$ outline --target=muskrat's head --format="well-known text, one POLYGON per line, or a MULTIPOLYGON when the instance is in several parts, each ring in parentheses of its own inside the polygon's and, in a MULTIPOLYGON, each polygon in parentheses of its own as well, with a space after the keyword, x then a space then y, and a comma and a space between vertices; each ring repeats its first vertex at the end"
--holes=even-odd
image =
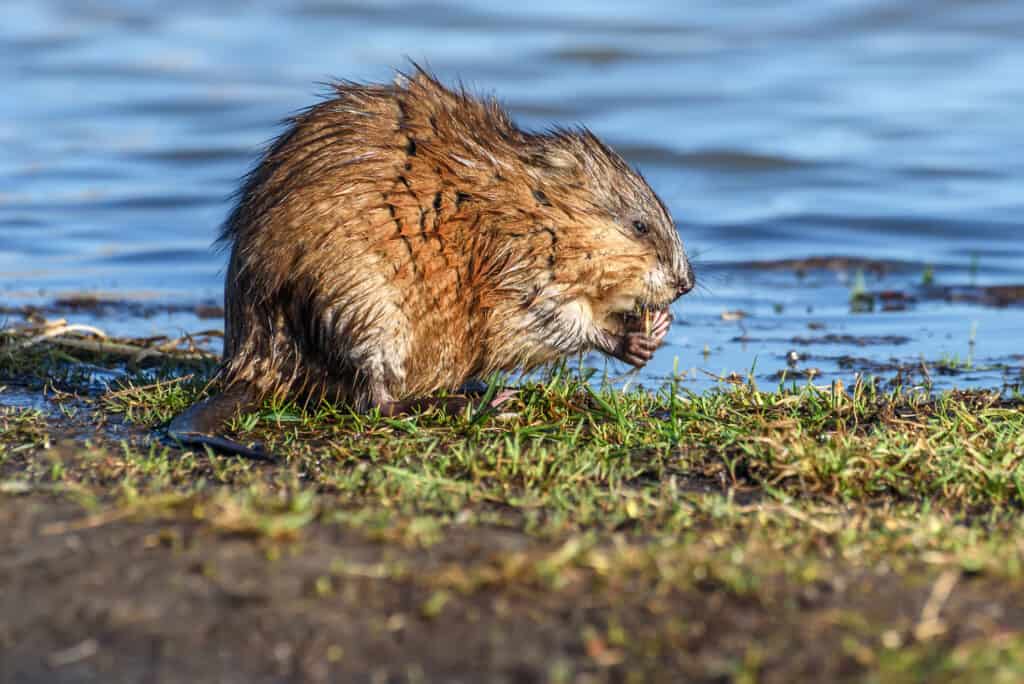
POLYGON ((538 180, 546 186, 534 191, 548 207, 558 231, 559 262, 554 265, 556 280, 579 283, 577 293, 586 300, 596 325, 610 331, 620 329, 628 317, 643 311, 663 310, 694 287, 695 277, 674 221, 663 203, 640 174, 588 130, 557 131, 542 137, 542 151, 534 157, 534 164, 541 169, 538 180))

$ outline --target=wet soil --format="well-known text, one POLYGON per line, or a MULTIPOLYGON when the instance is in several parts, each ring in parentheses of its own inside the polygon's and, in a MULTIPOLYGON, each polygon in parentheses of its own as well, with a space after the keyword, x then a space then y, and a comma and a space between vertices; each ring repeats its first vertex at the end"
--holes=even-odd
MULTIPOLYGON (((297 543, 271 543, 243 536, 212 533, 192 519, 107 520, 84 517, 78 507, 43 495, 0 499, 0 582, 6 588, 0 601, 1 679, 20 682, 101 682, 498 681, 515 682, 548 681, 560 673, 592 676, 591 681, 622 681, 632 672, 644 681, 729 681, 746 657, 766 682, 853 680, 863 670, 865 654, 850 648, 851 630, 845 615, 889 625, 898 633, 912 630, 930 596, 931 587, 880 567, 876 572, 848 571, 835 562, 828 582, 791 584, 780 577, 753 598, 731 595, 712 582, 691 591, 663 592, 639 579, 608 588, 595 572, 579 572, 556 592, 513 582, 468 593, 436 593, 429 580, 455 567, 476 564, 537 544, 519 533, 483 528, 457 529, 430 550, 411 550, 373 542, 337 526, 314 524, 297 543), (629 634, 629 647, 614 645, 601 636, 612 626, 629 634), (395 577, 377 577, 389 565, 408 569, 395 577)), ((1024 610, 999 582, 966 577, 942 613, 951 628, 932 645, 935 649, 1024 628, 1024 610)))

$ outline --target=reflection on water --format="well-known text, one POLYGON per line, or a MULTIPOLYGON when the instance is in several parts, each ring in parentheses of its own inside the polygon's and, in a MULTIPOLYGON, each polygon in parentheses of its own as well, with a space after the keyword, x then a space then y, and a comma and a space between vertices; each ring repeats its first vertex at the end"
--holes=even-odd
MULTIPOLYGON (((43 302, 81 291, 177 303, 219 300, 223 255, 209 248, 232 191, 282 117, 314 101, 317 82, 336 77, 382 80, 407 56, 423 61, 447 80, 459 79, 506 102, 523 126, 584 122, 640 166, 672 210, 697 261, 702 288, 681 303, 669 345, 643 377, 649 379, 678 368, 722 372, 750 370, 771 378, 792 349, 827 374, 847 375, 893 359, 972 360, 975 370, 950 377, 951 384, 998 383, 1014 372, 985 367, 1015 363, 1024 327, 1024 309, 920 295, 928 271, 938 286, 1024 284, 1024 128, 1024 48, 1024 4, 1010 0, 984 2, 808 0, 792 3, 649 2, 640 3, 340 2, 265 0, 259 2, 6 0, 0 35, 0 294, 6 306, 43 302), (772 270, 751 263, 824 255, 853 256, 890 265, 856 277, 857 269, 772 270), (906 306, 850 315, 850 294, 857 289, 907 292, 906 306), (910 338, 905 344, 823 345, 810 327, 840 336, 910 338)), ((108 323, 141 334, 206 323, 177 314, 136 319, 127 314, 108 323)))

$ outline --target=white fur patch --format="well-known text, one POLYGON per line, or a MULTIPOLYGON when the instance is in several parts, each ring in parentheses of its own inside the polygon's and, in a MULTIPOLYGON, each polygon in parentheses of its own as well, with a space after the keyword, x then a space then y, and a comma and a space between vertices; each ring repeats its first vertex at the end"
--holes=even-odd
POLYGON ((589 303, 583 299, 575 299, 558 307, 558 315, 560 320, 570 332, 569 336, 577 341, 577 347, 581 348, 592 343, 597 328, 592 309, 589 303))

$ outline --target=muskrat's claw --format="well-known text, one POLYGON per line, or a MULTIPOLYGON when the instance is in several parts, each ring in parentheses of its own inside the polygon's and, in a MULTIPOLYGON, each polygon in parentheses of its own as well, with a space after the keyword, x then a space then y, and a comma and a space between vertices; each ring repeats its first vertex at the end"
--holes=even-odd
POLYGON ((666 334, 673 319, 667 308, 653 312, 649 312, 638 316, 630 316, 626 318, 625 333, 640 332, 653 337, 662 337, 666 334))
POLYGON ((669 311, 666 309, 656 312, 651 322, 651 327, 650 336, 659 340, 659 343, 666 336, 673 319, 669 311))
POLYGON ((512 389, 505 389, 498 392, 488 405, 491 408, 495 408, 515 397, 518 395, 518 390, 512 389))

